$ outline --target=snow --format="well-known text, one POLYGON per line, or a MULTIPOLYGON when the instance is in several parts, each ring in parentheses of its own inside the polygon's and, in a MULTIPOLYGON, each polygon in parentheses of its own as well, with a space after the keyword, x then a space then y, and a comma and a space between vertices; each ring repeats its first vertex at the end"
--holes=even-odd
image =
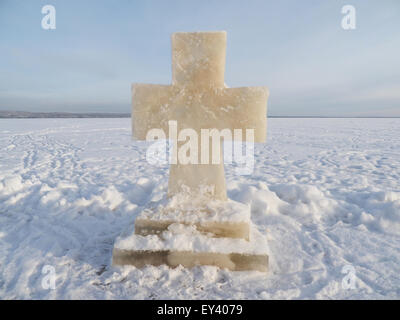
POLYGON ((168 199, 165 194, 162 200, 148 204, 148 208, 144 209, 140 214, 140 219, 162 221, 175 221, 193 223, 193 224, 201 222, 227 222, 238 223, 242 222, 247 223, 250 221, 250 205, 228 199, 227 201, 215 200, 211 201, 201 194, 197 194, 197 198, 192 198, 196 196, 190 193, 182 192, 168 199))
POLYGON ((269 255, 269 250, 266 237, 261 234, 258 229, 252 225, 250 237, 250 241, 243 239, 221 238, 217 238, 206 235, 197 230, 195 226, 186 225, 178 223, 172 223, 167 230, 162 232, 161 236, 153 235, 142 236, 134 234, 134 226, 130 226, 125 230, 121 236, 116 239, 114 247, 120 250, 128 250, 159 251, 163 250, 196 252, 229 254, 234 253, 244 254, 269 255))
POLYGON ((197 267, 192 269, 159 267, 110 267, 110 260, 115 239, 151 201, 159 201, 167 191, 168 165, 153 166, 145 161, 146 143, 131 140, 130 119, 14 119, 0 120, 0 298, 5 299, 161 299, 218 299, 303 299, 326 298, 335 299, 400 298, 400 119, 269 119, 267 144, 256 145, 255 171, 251 176, 235 175, 236 164, 226 166, 228 197, 251 207, 252 221, 267 237, 270 253, 270 271, 266 274, 258 272, 232 272, 214 267, 197 267), (46 265, 54 266, 57 287, 53 290, 41 286, 45 275, 41 272, 46 265), (354 268, 354 287, 347 289, 341 282, 350 275, 342 272, 348 266, 354 268))

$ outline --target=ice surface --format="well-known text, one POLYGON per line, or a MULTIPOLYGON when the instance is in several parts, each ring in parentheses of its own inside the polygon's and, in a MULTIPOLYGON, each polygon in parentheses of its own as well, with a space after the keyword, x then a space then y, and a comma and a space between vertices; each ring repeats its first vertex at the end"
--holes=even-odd
POLYGON ((120 237, 115 241, 115 248, 122 250, 130 250, 133 248, 137 250, 153 250, 153 251, 166 249, 167 250, 205 252, 228 253, 261 254, 266 254, 268 246, 264 235, 261 235, 257 229, 253 227, 251 231, 251 240, 247 241, 243 239, 219 238, 211 238, 198 231, 194 226, 175 223, 173 224, 159 236, 155 235, 145 236, 141 236, 133 234, 133 225, 129 226, 126 233, 120 237))
POLYGON ((195 226, 197 230, 208 234, 212 237, 224 237, 249 239, 250 223, 250 205, 231 200, 226 201, 212 200, 205 198, 203 200, 201 195, 180 193, 170 198, 165 197, 160 201, 148 204, 148 208, 144 209, 136 218, 134 227, 135 233, 140 235, 157 234, 167 229, 172 224, 177 223, 195 226))
MULTIPOLYGON (((232 130, 243 130, 242 139, 248 139, 245 130, 253 130, 254 142, 264 142, 266 137, 266 125, 267 101, 269 92, 267 87, 251 87, 227 88, 224 82, 226 43, 226 32, 222 31, 202 32, 178 33, 172 34, 172 86, 136 83, 132 85, 132 131, 135 138, 145 140, 149 131, 153 129, 162 129, 166 137, 170 139, 179 140, 178 136, 169 132, 169 120, 176 121, 178 133, 185 129, 195 130, 199 137, 202 129, 232 130)), ((171 164, 168 192, 169 196, 183 192, 183 186, 198 194, 206 190, 208 197, 221 200, 227 200, 223 162, 200 164, 200 156, 208 148, 206 143, 202 141, 198 144, 197 152, 199 156, 196 162, 182 165, 179 161, 171 164)), ((185 143, 179 141, 177 149, 185 143)))
POLYGON ((231 270, 239 271, 246 270, 255 270, 265 272, 268 270, 268 258, 269 250, 265 235, 262 234, 253 226, 250 233, 250 240, 226 238, 214 238, 198 231, 194 225, 186 225, 175 223, 170 225, 167 229, 158 235, 150 235, 144 236, 138 235, 133 232, 133 225, 128 226, 125 233, 116 239, 113 252, 113 264, 131 264, 142 268, 146 263, 152 263, 156 265, 165 264, 175 267, 180 264, 186 267, 193 267, 197 265, 212 265, 231 270))
POLYGON ((249 222, 250 218, 250 205, 241 202, 230 200, 227 201, 211 200, 206 201, 200 197, 196 198, 192 198, 192 195, 186 195, 181 193, 171 198, 166 199, 164 198, 160 201, 149 203, 149 207, 140 213, 140 217, 145 219, 162 220, 168 220, 179 219, 179 221, 197 223, 213 221, 214 222, 249 222))
POLYGON ((270 271, 266 274, 258 272, 231 272, 213 267, 197 267, 192 269, 159 267, 111 267, 110 263, 114 240, 150 202, 160 200, 167 191, 168 165, 157 167, 145 161, 146 142, 131 141, 130 119, 32 119, 0 120, 0 298, 116 299, 251 298, 256 299, 353 298, 400 299, 400 128, 400 119, 274 119, 269 120, 269 137, 266 144, 256 145, 255 172, 249 176, 235 176, 235 164, 226 166, 228 197, 250 206, 252 219, 257 228, 267 235, 270 252, 270 271), (46 265, 54 266, 56 273, 56 290, 42 289, 42 268, 46 265), (341 284, 346 275, 341 272, 347 264, 355 269, 355 289, 344 289, 341 284))

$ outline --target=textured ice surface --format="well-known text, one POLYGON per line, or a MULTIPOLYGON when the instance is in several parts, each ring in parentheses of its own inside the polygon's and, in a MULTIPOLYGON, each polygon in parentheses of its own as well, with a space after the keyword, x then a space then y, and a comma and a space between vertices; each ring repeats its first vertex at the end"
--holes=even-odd
POLYGON ((160 200, 167 190, 168 165, 152 166, 145 161, 146 142, 131 141, 130 119, 66 119, 0 120, 0 298, 126 299, 239 298, 269 299, 320 298, 400 298, 400 119, 269 119, 268 142, 256 146, 255 172, 249 176, 235 176, 236 164, 226 166, 228 197, 250 206, 252 220, 258 229, 266 234, 270 251, 270 271, 266 274, 255 272, 231 272, 213 267, 180 268, 148 267, 141 269, 130 267, 115 268, 109 265, 115 239, 150 202, 160 200), (56 290, 42 289, 42 268, 46 265, 54 266, 56 273, 56 290), (353 265, 355 272, 355 289, 342 289, 344 265, 353 265))
POLYGON ((261 255, 268 254, 268 246, 265 235, 261 234, 256 228, 252 227, 250 241, 242 239, 220 238, 212 238, 205 235, 196 230, 195 226, 187 226, 175 223, 169 226, 168 230, 164 231, 160 236, 155 235, 141 236, 133 233, 133 226, 128 227, 124 234, 117 238, 114 245, 116 249, 125 250, 149 250, 153 251, 162 250, 185 251, 212 253, 227 253, 256 254, 261 255))
POLYGON ((161 220, 173 220, 196 223, 199 222, 207 222, 211 221, 215 222, 248 222, 250 219, 250 205, 231 200, 225 201, 213 200, 197 198, 192 195, 186 195, 181 193, 173 197, 149 204, 149 208, 140 213, 140 217, 144 219, 161 220))
POLYGON ((250 205, 231 200, 226 201, 212 200, 204 196, 188 193, 181 193, 169 198, 165 197, 160 201, 152 203, 137 216, 134 227, 135 233, 140 235, 157 234, 167 229, 171 224, 178 223, 196 226, 197 230, 201 232, 206 233, 213 237, 225 237, 249 239, 250 225, 250 214, 251 210, 250 205))
MULTIPOLYGON (((242 137, 246 140, 245 130, 253 130, 255 142, 264 142, 266 137, 266 128, 267 100, 269 92, 267 87, 253 87, 227 88, 224 81, 226 46, 226 31, 214 32, 172 33, 172 85, 132 84, 132 126, 133 136, 138 139, 145 140, 148 132, 153 129, 162 129, 166 137, 179 140, 179 136, 174 136, 169 133, 169 120, 176 121, 178 132, 189 128, 197 133, 199 138, 202 129, 235 130, 243 130, 242 137)), ((218 164, 208 164, 198 165, 201 159, 197 159, 196 164, 171 164, 168 194, 172 195, 180 193, 183 185, 199 195, 205 188, 198 188, 199 184, 207 187, 209 197, 222 200, 227 199, 223 160, 218 164)), ((199 145, 197 152, 199 156, 208 148, 202 141, 199 145)), ((178 147, 184 143, 179 141, 178 147)))
POLYGON ((183 266, 190 268, 202 265, 209 266, 216 266, 224 269, 236 271, 253 270, 264 272, 268 272, 268 256, 269 252, 266 238, 253 226, 251 230, 250 240, 223 238, 213 238, 202 232, 199 232, 194 225, 186 225, 176 223, 169 225, 167 229, 158 235, 153 235, 141 236, 133 233, 133 226, 128 227, 127 232, 116 239, 114 247, 112 261, 112 265, 131 265, 139 267, 143 267, 149 265, 159 266, 163 264, 173 267, 183 266))

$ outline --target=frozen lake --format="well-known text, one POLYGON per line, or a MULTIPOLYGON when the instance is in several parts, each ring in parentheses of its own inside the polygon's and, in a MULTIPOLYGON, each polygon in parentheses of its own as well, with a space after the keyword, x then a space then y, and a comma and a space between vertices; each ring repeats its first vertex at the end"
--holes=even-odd
POLYGON ((266 274, 255 272, 231 272, 213 267, 199 267, 189 270, 181 268, 153 267, 138 269, 133 267, 111 268, 110 262, 114 239, 152 199, 167 191, 168 166, 154 167, 145 161, 146 143, 131 140, 130 119, 0 119, 0 299, 47 299, 213 299, 217 298, 258 299, 348 298, 353 299, 378 298, 400 299, 400 119, 268 119, 268 142, 256 146, 255 170, 251 176, 235 176, 234 166, 226 166, 228 194, 231 199, 252 204, 252 221, 267 235, 271 251, 271 270, 266 274), (47 265, 53 266, 56 274, 56 286, 54 290, 43 288, 42 268, 47 265))

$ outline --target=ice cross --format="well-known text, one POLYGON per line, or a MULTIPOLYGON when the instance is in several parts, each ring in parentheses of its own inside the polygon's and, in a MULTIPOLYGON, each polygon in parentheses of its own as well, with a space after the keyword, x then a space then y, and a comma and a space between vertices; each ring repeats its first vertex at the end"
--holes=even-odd
MULTIPOLYGON (((169 128, 168 121, 176 120, 178 133, 183 129, 190 128, 194 129, 200 138, 200 129, 207 129, 239 129, 243 129, 242 140, 246 138, 245 129, 254 129, 254 142, 264 142, 266 138, 266 104, 269 90, 265 87, 249 87, 227 88, 224 83, 224 79, 226 48, 226 32, 214 32, 174 33, 172 37, 172 85, 138 84, 132 84, 132 126, 134 139, 145 140, 148 130, 155 128, 163 129, 167 138, 174 138, 168 136, 169 128)), ((205 191, 212 198, 226 200, 226 188, 222 155, 220 164, 171 164, 170 169, 168 192, 170 196, 180 192, 184 189, 196 193, 205 191)), ((199 158, 201 152, 199 147, 199 158)))

